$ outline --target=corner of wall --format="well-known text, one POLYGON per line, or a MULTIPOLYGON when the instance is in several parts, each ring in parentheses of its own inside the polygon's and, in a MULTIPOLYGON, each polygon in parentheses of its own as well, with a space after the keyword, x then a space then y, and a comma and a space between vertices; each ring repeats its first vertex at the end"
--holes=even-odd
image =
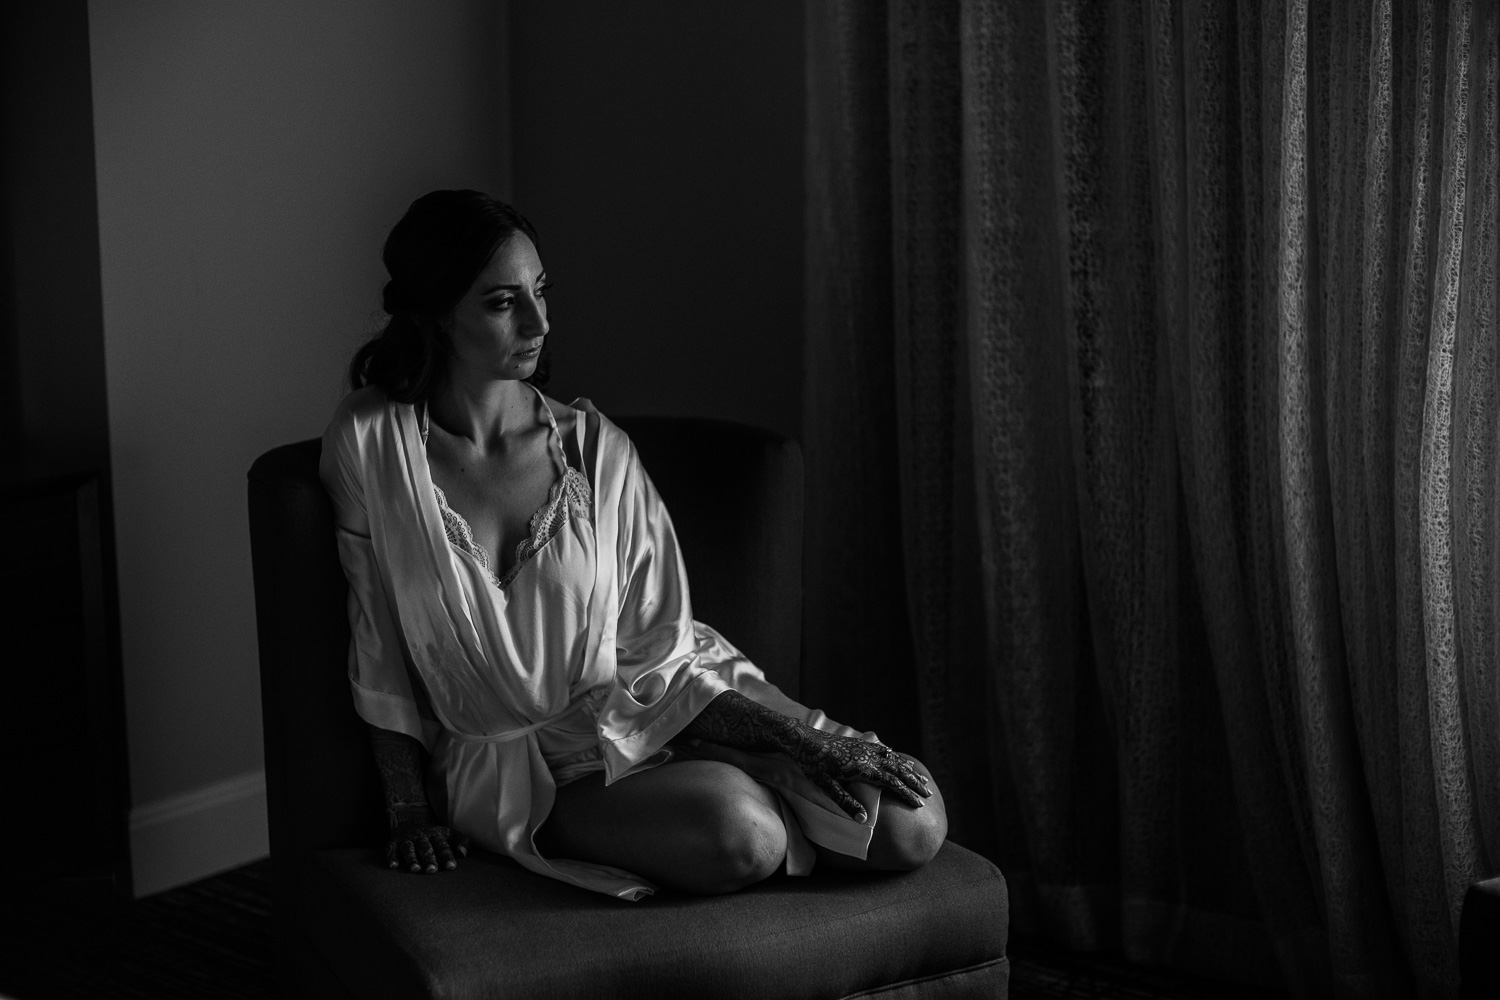
POLYGON ((137 898, 161 892, 265 857, 269 854, 264 770, 256 770, 131 809, 129 822, 133 891, 137 898))

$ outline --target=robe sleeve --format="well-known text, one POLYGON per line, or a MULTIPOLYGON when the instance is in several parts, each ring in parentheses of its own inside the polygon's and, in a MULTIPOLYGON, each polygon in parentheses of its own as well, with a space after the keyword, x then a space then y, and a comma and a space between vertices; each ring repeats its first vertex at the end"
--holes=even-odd
POLYGON ((365 503, 364 467, 356 422, 347 407, 341 407, 323 437, 319 473, 334 506, 338 551, 350 590, 347 605, 351 633, 348 672, 356 713, 369 724, 416 738, 430 751, 442 727, 427 706, 423 691, 413 685, 407 648, 396 617, 387 579, 378 566, 365 503))
POLYGON ((700 660, 685 569, 669 515, 631 445, 627 445, 627 466, 620 504, 619 551, 620 602, 616 640, 616 679, 599 714, 599 726, 607 783, 663 761, 663 746, 683 729, 712 700, 731 686, 714 670, 700 660))

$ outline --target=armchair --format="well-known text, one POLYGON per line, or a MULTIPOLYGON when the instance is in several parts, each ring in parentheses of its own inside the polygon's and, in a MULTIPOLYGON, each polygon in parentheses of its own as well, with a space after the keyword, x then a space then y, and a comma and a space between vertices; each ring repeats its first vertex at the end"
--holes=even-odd
MULTIPOLYGON (((323 997, 850 997, 876 994, 890 998, 1005 997, 1007 990, 1007 892, 1001 873, 989 862, 950 842, 919 872, 860 876, 821 870, 806 878, 775 877, 735 895, 701 898, 664 892, 629 904, 530 873, 506 858, 475 851, 453 872, 424 876, 388 871, 376 860, 383 824, 368 738, 351 706, 347 680, 346 587, 336 551, 331 507, 317 476, 319 441, 309 440, 273 449, 260 457, 249 471, 249 505, 261 672, 278 977, 286 994, 323 997)), ((621 419, 675 519, 698 614, 728 636, 794 698, 799 691, 802 498, 801 457, 796 444, 766 432, 717 421, 671 418, 621 419)))

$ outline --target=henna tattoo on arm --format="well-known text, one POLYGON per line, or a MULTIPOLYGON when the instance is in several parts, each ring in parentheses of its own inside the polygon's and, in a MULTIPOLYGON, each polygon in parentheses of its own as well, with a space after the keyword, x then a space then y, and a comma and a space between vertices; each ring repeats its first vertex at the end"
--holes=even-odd
POLYGON ((728 690, 715 697, 683 730, 687 735, 739 749, 761 752, 789 752, 796 736, 790 731, 795 724, 791 718, 768 709, 737 691, 728 690))
POLYGON ((424 752, 420 742, 407 735, 369 726, 370 741, 382 789, 390 832, 386 848, 386 863, 389 868, 404 867, 411 872, 434 872, 456 868, 455 848, 461 856, 466 854, 468 838, 439 823, 428 801, 423 784, 424 752))
POLYGON ((714 698, 684 730, 686 735, 742 750, 785 754, 847 813, 862 822, 867 818, 863 806, 845 789, 843 782, 858 780, 890 790, 909 805, 919 809, 931 792, 926 777, 914 769, 910 759, 881 744, 821 731, 768 708, 735 691, 727 691, 714 698))
POLYGON ((423 786, 423 751, 419 742, 408 735, 370 726, 369 735, 389 819, 393 829, 400 819, 431 819, 431 811, 423 786))

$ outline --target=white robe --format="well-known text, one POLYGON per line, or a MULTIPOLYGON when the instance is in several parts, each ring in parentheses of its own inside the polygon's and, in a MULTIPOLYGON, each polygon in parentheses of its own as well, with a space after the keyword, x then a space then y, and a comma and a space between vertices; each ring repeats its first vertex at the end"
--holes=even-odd
MULTIPOLYGON (((592 521, 575 517, 500 591, 478 559, 448 542, 414 407, 390 402, 379 388, 366 386, 342 401, 323 437, 320 474, 335 507, 340 557, 350 586, 350 679, 355 709, 370 724, 417 738, 430 751, 429 796, 448 823, 488 850, 506 854, 533 871, 633 901, 655 889, 644 878, 618 868, 539 855, 532 838, 553 807, 556 775, 566 779, 602 766, 609 783, 664 762, 678 752, 664 747, 716 696, 729 688, 821 729, 874 740, 790 700, 717 632, 693 620, 686 576, 669 517, 626 435, 601 414, 589 477, 593 494, 592 521)), ((813 842, 854 857, 864 858, 879 809, 879 789, 859 782, 849 788, 869 812, 862 825, 847 816, 783 757, 702 746, 700 753, 737 764, 778 793, 788 833, 787 871, 803 875, 812 868, 813 842)))

